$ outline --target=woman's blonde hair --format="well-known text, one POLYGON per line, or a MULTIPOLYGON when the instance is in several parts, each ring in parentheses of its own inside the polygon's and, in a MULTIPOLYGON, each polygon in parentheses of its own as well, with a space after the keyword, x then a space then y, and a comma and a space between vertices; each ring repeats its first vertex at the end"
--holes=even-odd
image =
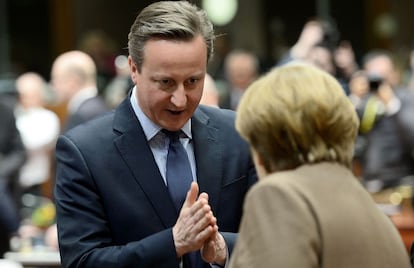
POLYGON ((243 96, 237 110, 236 128, 239 132, 250 144, 253 149, 258 153, 267 172, 292 169, 306 163, 314 163, 324 161, 338 162, 350 168, 353 155, 354 145, 358 127, 359 121, 353 106, 336 79, 329 74, 313 66, 303 63, 291 63, 274 69, 253 83, 247 90, 243 96))

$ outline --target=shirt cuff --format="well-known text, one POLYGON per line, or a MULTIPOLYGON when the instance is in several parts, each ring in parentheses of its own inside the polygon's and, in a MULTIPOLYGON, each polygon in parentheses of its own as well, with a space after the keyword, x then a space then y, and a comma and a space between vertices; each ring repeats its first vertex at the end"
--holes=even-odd
POLYGON ((210 263, 211 267, 214 268, 228 268, 229 258, 229 252, 226 244, 226 261, 224 265, 220 265, 215 263, 210 263))

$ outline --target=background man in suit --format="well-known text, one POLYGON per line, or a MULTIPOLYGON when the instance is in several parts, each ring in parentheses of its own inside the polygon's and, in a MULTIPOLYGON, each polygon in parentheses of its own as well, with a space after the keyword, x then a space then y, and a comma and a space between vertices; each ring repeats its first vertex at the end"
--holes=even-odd
POLYGON ((131 77, 135 85, 132 91, 114 112, 70 130, 59 138, 56 151, 57 171, 55 194, 59 243, 63 267, 179 267, 181 262, 186 267, 197 268, 224 265, 233 248, 241 216, 244 195, 257 178, 247 145, 234 130, 235 112, 199 105, 208 61, 212 55, 214 36, 213 28, 204 11, 186 1, 163 1, 154 3, 143 9, 136 19, 128 36, 129 58, 131 77), (184 204, 177 209, 170 195, 169 181, 167 165, 169 140, 164 130, 183 132, 179 140, 186 151, 190 164, 193 181, 186 194, 181 195, 184 204))
POLYGON ((97 82, 97 75, 96 66, 92 58, 87 54, 81 51, 69 51, 58 56, 53 63, 51 72, 52 84, 54 91, 59 102, 67 103, 67 110, 68 114, 63 127, 64 131, 104 113, 109 110, 102 97, 98 95, 97 82))
POLYGON ((18 210, 19 200, 14 200, 20 198, 19 193, 17 175, 26 158, 26 153, 19 133, 16 127, 16 123, 14 114, 13 105, 14 101, 4 93, 0 93, 0 123, 1 127, 0 132, 0 255, 2 256, 9 248, 10 237, 16 234, 20 225, 20 218, 18 210), (18 193, 14 197, 16 188, 18 193))
POLYGON ((230 267, 240 268, 249 267, 334 267, 338 268, 353 267, 409 267, 409 258, 399 233, 388 217, 378 209, 371 196, 350 170, 359 121, 353 105, 344 93, 342 88, 334 77, 314 66, 296 63, 291 63, 275 69, 251 85, 241 99, 236 120, 236 128, 252 147, 253 157, 260 180, 249 192, 246 198, 240 232, 230 263, 230 267))
POLYGON ((363 67, 370 81, 369 92, 357 109, 361 119, 361 139, 363 145, 361 153, 360 161, 362 169, 362 176, 365 181, 367 189, 372 192, 375 192, 405 184, 414 185, 414 122, 413 118, 414 108, 414 93, 407 89, 398 85, 398 73, 392 56, 388 51, 374 50, 367 53, 363 59, 363 67))
POLYGON ((219 106, 222 108, 236 110, 239 101, 244 92, 247 88, 257 77, 260 71, 259 61, 255 54, 248 51, 235 49, 226 56, 224 64, 225 70, 225 80, 218 81, 218 87, 220 91, 220 95, 219 106))

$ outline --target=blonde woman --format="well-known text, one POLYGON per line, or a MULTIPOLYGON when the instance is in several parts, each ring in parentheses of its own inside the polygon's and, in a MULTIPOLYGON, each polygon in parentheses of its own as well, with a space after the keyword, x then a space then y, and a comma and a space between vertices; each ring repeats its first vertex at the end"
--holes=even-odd
POLYGON ((236 123, 237 130, 250 143, 260 181, 249 191, 244 204, 244 212, 240 229, 240 234, 230 261, 230 266, 239 268, 248 267, 333 267, 337 268, 346 267, 410 267, 408 255, 397 231, 390 220, 376 206, 369 195, 350 170, 355 140, 359 123, 353 105, 345 95, 342 88, 332 76, 312 66, 298 63, 292 63, 273 70, 255 82, 248 88, 239 105, 236 123))

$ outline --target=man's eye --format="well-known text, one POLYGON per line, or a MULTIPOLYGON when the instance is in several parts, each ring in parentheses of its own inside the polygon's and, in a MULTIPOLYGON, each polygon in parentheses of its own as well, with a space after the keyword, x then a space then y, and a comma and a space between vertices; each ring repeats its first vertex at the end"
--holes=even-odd
POLYGON ((195 78, 191 78, 187 80, 187 83, 190 85, 196 84, 199 80, 200 79, 195 78))
POLYGON ((163 90, 170 88, 172 86, 173 82, 171 79, 157 79, 159 80, 155 80, 157 84, 158 84, 160 89, 165 89, 163 90))
POLYGON ((162 85, 169 85, 170 84, 170 80, 168 79, 162 79, 157 81, 162 85))

